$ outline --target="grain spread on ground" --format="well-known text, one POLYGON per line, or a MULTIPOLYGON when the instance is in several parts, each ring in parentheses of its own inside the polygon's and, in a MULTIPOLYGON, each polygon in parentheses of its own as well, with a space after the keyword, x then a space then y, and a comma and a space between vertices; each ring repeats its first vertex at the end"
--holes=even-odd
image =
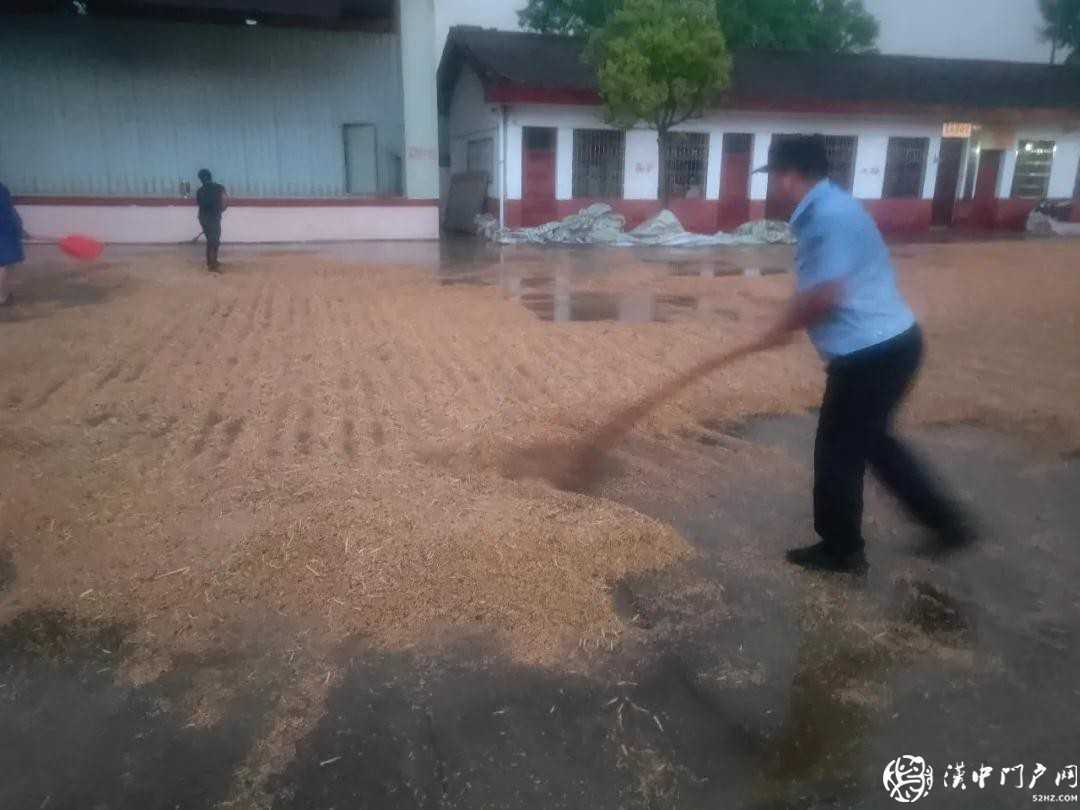
MULTIPOLYGON (((791 288, 790 275, 685 273, 619 250, 592 253, 593 272, 560 275, 559 256, 526 249, 470 271, 476 283, 440 284, 423 266, 367 265, 305 251, 244 255, 219 278, 200 273, 196 257, 138 252, 83 271, 40 248, 18 275, 20 305, 0 315, 0 546, 19 577, 2 592, 5 616, 36 606, 57 607, 89 619, 119 619, 162 645, 199 648, 266 627, 266 615, 291 631, 334 641, 359 635, 390 649, 407 645, 443 626, 490 631, 522 660, 551 660, 571 646, 619 634, 610 587, 622 577, 668 567, 693 551, 673 529, 599 495, 564 492, 535 476, 507 473, 506 462, 523 448, 570 443, 679 371, 751 338, 778 310, 791 288), (522 304, 520 292, 562 285, 594 295, 634 292, 672 296, 677 305, 653 322, 548 322, 522 304)), ((905 418, 918 423, 972 421, 1011 433, 1051 453, 1076 453, 1080 443, 1080 242, 904 245, 898 252, 900 280, 929 333, 928 366, 905 418)), ((718 371, 645 418, 634 434, 660 446, 701 423, 722 426, 754 414, 799 412, 818 403, 822 382, 820 364, 807 341, 718 371)), ((746 268, 790 265, 789 247, 724 252, 725 260, 746 268)), ((628 474, 651 460, 639 454, 623 465, 628 474)))

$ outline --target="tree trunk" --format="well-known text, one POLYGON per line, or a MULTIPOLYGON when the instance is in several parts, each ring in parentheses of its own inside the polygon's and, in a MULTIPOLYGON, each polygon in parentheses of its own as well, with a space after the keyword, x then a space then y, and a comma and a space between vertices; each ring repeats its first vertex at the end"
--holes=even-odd
POLYGON ((665 129, 658 129, 658 197, 664 210, 668 207, 670 195, 668 179, 668 173, 667 148, 669 140, 669 132, 665 129))

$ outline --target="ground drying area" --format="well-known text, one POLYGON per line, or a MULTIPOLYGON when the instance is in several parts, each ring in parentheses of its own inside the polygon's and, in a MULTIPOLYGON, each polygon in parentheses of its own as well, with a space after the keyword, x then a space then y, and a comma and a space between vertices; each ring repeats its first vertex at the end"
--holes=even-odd
MULTIPOLYGON (((1080 242, 1044 241, 899 246, 900 277, 929 335, 928 365, 905 419, 990 527, 991 539, 970 561, 950 568, 902 554, 903 520, 872 497, 868 534, 882 546, 866 590, 791 573, 778 562, 784 547, 810 539, 806 442, 822 381, 818 359, 805 341, 716 373, 651 416, 605 461, 604 475, 587 493, 561 492, 531 473, 529 448, 563 445, 684 368, 753 336, 790 292, 788 248, 641 255, 619 250, 464 252, 434 266, 358 260, 362 252, 260 250, 233 256, 222 277, 201 273, 195 253, 121 252, 81 269, 37 248, 16 276, 18 304, 0 315, 0 703, 25 735, 0 744, 4 771, 29 774, 9 788, 13 805, 134 806, 426 807, 697 806, 749 796, 778 808, 795 795, 852 807, 874 765, 881 718, 932 741, 905 708, 919 694, 950 695, 977 672, 988 691, 1035 687, 1076 701, 1057 669, 1075 658, 1076 511, 1072 506, 1080 431, 1080 242), (851 755, 840 770, 806 753, 823 745, 851 755), (62 737, 72 743, 50 766, 31 752, 62 737)), ((958 724, 980 710, 976 702, 959 710, 958 724)), ((1051 718, 1036 739, 1055 742, 1051 718)))

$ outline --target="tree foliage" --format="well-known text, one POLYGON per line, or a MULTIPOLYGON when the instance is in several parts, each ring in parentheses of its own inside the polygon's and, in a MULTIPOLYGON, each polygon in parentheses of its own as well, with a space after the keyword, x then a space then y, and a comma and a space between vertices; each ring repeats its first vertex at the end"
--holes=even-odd
POLYGON ((1062 51, 1067 53, 1066 61, 1072 64, 1080 65, 1080 0, 1039 0, 1039 6, 1044 22, 1039 31, 1043 40, 1050 43, 1052 47, 1052 57, 1056 62, 1056 58, 1062 51))
POLYGON ((723 33, 719 26, 713 5, 706 0, 626 0, 624 6, 610 17, 604 27, 596 30, 590 39, 586 54, 597 69, 600 90, 609 121, 628 128, 644 121, 657 131, 660 149, 660 189, 666 200, 665 154, 671 128, 701 115, 709 103, 715 101, 730 81, 731 63, 723 33))
MULTIPOLYGON (((865 10, 862 0, 709 0, 715 7, 716 17, 730 49, 759 48, 853 52, 872 50, 877 40, 879 28, 876 18, 865 10)), ((600 27, 623 6, 624 0, 528 0, 528 5, 518 14, 523 27, 542 32, 571 34, 588 34, 600 27)))

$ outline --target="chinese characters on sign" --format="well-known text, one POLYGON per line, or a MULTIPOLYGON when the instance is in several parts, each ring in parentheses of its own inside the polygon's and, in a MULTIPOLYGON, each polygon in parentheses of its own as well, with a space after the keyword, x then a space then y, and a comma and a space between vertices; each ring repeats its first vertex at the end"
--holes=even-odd
POLYGON ((943 137, 948 138, 971 138, 974 128, 973 124, 961 122, 946 122, 943 126, 943 137))

